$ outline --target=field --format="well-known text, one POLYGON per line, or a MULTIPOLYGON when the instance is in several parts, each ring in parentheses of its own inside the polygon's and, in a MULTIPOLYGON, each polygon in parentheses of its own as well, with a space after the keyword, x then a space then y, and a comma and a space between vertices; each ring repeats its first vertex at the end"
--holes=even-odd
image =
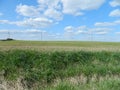
POLYGON ((84 42, 72 41, 74 42, 56 41, 51 42, 49 41, 41 41, 43 42, 35 41, 0 41, 0 90, 53 90, 120 90, 120 43, 106 42, 84 42))
POLYGON ((120 51, 120 43, 116 42, 88 42, 90 41, 86 42, 82 41, 81 42, 77 41, 40 41, 42 42, 38 41, 0 41, 0 50, 5 50, 20 49, 24 49, 22 50, 27 49, 35 50, 46 51, 57 51, 55 50, 63 51, 61 50, 71 51, 76 50, 74 51, 78 50, 77 51, 81 50, 94 51, 104 51, 102 50, 109 51, 120 51))

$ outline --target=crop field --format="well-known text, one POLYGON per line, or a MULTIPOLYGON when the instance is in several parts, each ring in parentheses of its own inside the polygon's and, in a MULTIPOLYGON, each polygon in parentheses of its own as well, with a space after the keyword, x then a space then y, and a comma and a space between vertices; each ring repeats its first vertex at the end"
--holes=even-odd
POLYGON ((62 41, 52 41, 54 42, 46 41, 41 41, 43 42, 35 41, 0 41, 0 90, 53 90, 120 90, 120 43, 106 42, 84 42, 72 41, 74 42, 66 41, 68 42, 62 41))
POLYGON ((0 41, 0 50, 6 50, 19 49, 23 49, 23 50, 25 49, 45 51, 65 51, 63 50, 70 51, 74 51, 72 50, 77 51, 81 50, 94 51, 104 51, 102 50, 109 51, 120 51, 120 43, 116 42, 91 42, 87 41, 89 42, 80 41, 82 42, 78 41, 0 41))

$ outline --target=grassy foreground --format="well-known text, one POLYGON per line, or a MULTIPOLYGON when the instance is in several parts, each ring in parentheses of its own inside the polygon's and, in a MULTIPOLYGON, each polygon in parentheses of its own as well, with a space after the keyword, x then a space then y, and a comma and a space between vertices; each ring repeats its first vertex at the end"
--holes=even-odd
POLYGON ((9 82, 11 81, 16 82, 19 78, 19 82, 20 82, 22 87, 25 88, 35 90, 110 90, 120 90, 119 85, 120 87, 120 52, 97 51, 96 52, 88 51, 62 51, 48 52, 44 52, 29 50, 12 50, 8 51, 0 51, 0 71, 1 71, 0 75, 5 78, 3 79, 9 82))

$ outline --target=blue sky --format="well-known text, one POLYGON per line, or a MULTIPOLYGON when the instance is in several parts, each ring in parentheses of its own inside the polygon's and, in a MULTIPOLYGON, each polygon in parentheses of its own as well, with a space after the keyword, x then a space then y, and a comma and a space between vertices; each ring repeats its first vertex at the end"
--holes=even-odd
POLYGON ((92 41, 120 41, 120 0, 6 0, 1 0, 0 3, 0 39, 3 39, 9 37, 8 32, 10 33, 10 37, 15 39, 22 40, 70 40, 75 41, 73 40, 92 41))

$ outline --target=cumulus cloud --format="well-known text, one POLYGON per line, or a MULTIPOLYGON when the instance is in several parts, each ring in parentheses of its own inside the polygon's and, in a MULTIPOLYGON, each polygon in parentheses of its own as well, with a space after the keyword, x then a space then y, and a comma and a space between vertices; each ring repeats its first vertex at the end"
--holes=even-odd
POLYGON ((51 18, 57 21, 58 21, 62 20, 63 16, 62 11, 61 12, 62 8, 60 1, 61 0, 38 0, 39 5, 40 9, 42 6, 43 11, 44 10, 42 14, 46 17, 51 18))
POLYGON ((73 32, 74 29, 76 29, 72 26, 67 26, 63 29, 67 32, 73 32))
MULTIPOLYGON (((84 11, 88 10, 92 10, 97 9, 106 1, 104 0, 75 0, 77 1, 71 0, 36 0, 38 1, 38 5, 36 6, 25 5, 21 4, 17 5, 16 10, 16 11, 18 14, 23 16, 23 18, 27 18, 20 21, 12 21, 4 20, 0 20, 0 23, 5 24, 10 24, 20 26, 30 27, 39 28, 45 28, 62 20, 63 20, 64 13, 65 14, 71 14, 76 16, 83 15, 84 13, 84 11)), ((69 29, 71 27, 67 28, 69 29)), ((67 30, 69 31, 71 30, 69 30, 67 30)))
POLYGON ((98 22, 94 24, 96 25, 94 26, 100 26, 104 27, 108 26, 112 26, 117 25, 113 22, 98 22))
POLYGON ((96 27, 98 28, 93 28, 90 30, 97 32, 105 31, 109 31, 113 29, 109 28, 107 28, 101 27, 103 28, 100 27, 96 27))
POLYGON ((39 9, 33 6, 23 5, 21 4, 16 7, 16 12, 21 15, 31 17, 38 17, 40 14, 39 9))
POLYGON ((45 28, 53 24, 54 24, 53 21, 56 22, 57 22, 63 19, 63 15, 61 11, 60 10, 61 8, 58 3, 60 1, 58 0, 38 0, 38 6, 32 6, 19 4, 16 8, 16 11, 19 15, 26 16, 28 19, 21 21, 17 21, 13 23, 19 26, 27 26, 34 27, 45 28))
POLYGON ((29 17, 41 17, 41 16, 45 17, 46 16, 57 20, 61 20, 62 18, 62 12, 60 12, 60 8, 61 9, 59 5, 58 6, 58 1, 60 0, 38 0, 39 4, 39 5, 35 7, 36 6, 23 5, 21 4, 16 7, 16 12, 21 15, 29 17))
POLYGON ((108 33, 109 32, 103 31, 102 32, 98 32, 95 34, 100 35, 104 35, 108 33))
POLYGON ((109 33, 112 29, 110 28, 105 28, 99 27, 95 28, 97 27, 91 28, 88 27, 85 32, 84 34, 89 34, 87 35, 95 34, 93 35, 97 34, 95 35, 101 35, 109 33))
POLYGON ((90 29, 91 32, 98 35, 104 35, 108 33, 113 30, 112 28, 108 28, 100 27, 96 27, 98 28, 94 28, 90 29))
POLYGON ((114 29, 109 28, 101 27, 96 27, 92 28, 85 26, 80 26, 76 27, 70 26, 66 26, 64 30, 66 31, 64 32, 71 36, 73 36, 83 34, 89 35, 93 34, 96 35, 94 34, 99 35, 101 35, 109 33, 109 32, 114 29))
POLYGON ((83 25, 85 26, 79 26, 75 29, 79 31, 80 30, 86 30, 87 28, 87 26, 83 25))
POLYGON ((116 9, 114 10, 111 12, 110 12, 109 16, 116 17, 120 17, 120 9, 116 9))
POLYGON ((100 27, 104 27, 111 26, 115 26, 120 24, 120 20, 115 20, 117 21, 109 22, 97 22, 93 25, 100 27))
POLYGON ((118 25, 120 24, 120 20, 118 20, 114 21, 115 24, 118 25))
POLYGON ((62 20, 63 16, 61 12, 52 8, 47 9, 44 13, 44 15, 50 18, 52 18, 58 21, 61 20, 62 20))
POLYGON ((25 30, 22 32, 33 33, 39 33, 44 32, 45 33, 47 31, 35 29, 27 29, 29 30, 25 30))
POLYGON ((61 9, 61 5, 60 0, 38 0, 39 5, 42 6, 49 8, 61 9))
POLYGON ((63 4, 63 12, 66 14, 78 15, 76 14, 81 15, 83 15, 82 11, 87 10, 92 10, 97 9, 106 1, 104 0, 75 0, 77 1, 71 0, 61 0, 63 4))
POLYGON ((82 34, 86 34, 87 32, 87 28, 88 30, 87 26, 83 25, 85 26, 79 26, 74 29, 76 30, 75 33, 77 35, 82 34))
POLYGON ((114 0, 110 2, 110 5, 113 7, 120 6, 120 0, 114 0))
POLYGON ((4 20, 0 20, 0 24, 8 24, 20 26, 28 27, 39 28, 43 28, 48 27, 52 24, 55 23, 51 20, 46 18, 41 18, 43 17, 39 18, 32 18, 26 19, 22 21, 12 21, 4 20))
POLYGON ((82 11, 87 10, 92 10, 97 9, 106 1, 104 0, 91 0, 93 1, 89 0, 75 0, 77 1, 71 0, 38 0, 38 2, 41 8, 45 10, 45 8, 48 8, 48 10, 51 9, 55 10, 59 10, 65 14, 71 14, 77 16, 82 15, 85 13, 82 11))
POLYGON ((45 18, 31 18, 21 21, 15 22, 13 23, 19 26, 25 26, 37 28, 44 28, 49 26, 54 23, 53 22, 53 21, 49 19, 45 18))
POLYGON ((88 32, 80 30, 74 33, 76 34, 74 35, 85 34, 88 32))

